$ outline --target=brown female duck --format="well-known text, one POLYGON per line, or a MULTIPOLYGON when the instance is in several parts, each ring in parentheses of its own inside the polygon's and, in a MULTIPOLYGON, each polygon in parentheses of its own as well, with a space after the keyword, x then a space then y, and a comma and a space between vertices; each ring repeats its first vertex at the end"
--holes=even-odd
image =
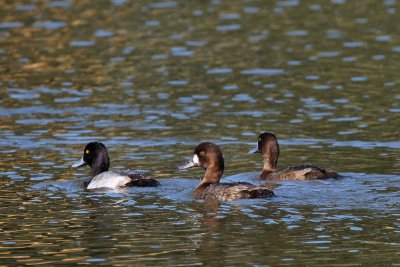
POLYGON ((314 179, 331 178, 338 177, 338 174, 335 172, 330 170, 326 170, 322 168, 308 164, 297 166, 290 167, 283 169, 277 169, 277 163, 279 155, 279 147, 278 142, 276 137, 273 133, 265 132, 259 135, 257 146, 254 150, 250 151, 250 153, 262 153, 264 160, 264 165, 260 177, 263 180, 297 180, 314 179))
POLYGON ((223 183, 219 183, 224 170, 224 160, 223 155, 220 149, 216 144, 209 142, 202 142, 195 149, 193 159, 179 168, 184 169, 195 167, 202 167, 205 169, 205 173, 204 177, 194 192, 194 197, 202 199, 212 199, 220 201, 228 201, 246 198, 264 198, 274 196, 273 192, 265 186, 256 186, 245 182, 223 183))

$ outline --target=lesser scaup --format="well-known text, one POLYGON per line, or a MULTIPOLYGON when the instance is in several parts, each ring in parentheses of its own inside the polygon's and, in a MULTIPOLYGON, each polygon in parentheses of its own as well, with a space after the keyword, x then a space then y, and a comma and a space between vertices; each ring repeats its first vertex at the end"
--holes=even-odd
POLYGON ((202 142, 195 149, 193 159, 179 168, 184 169, 195 167, 203 167, 205 170, 205 174, 199 186, 195 189, 194 196, 195 198, 208 199, 212 199, 220 201, 229 201, 244 198, 264 198, 274 196, 273 192, 265 186, 256 186, 246 182, 220 183, 219 182, 224 170, 224 160, 223 155, 220 149, 216 144, 209 142, 202 142))
POLYGON ((130 170, 114 171, 108 171, 110 162, 106 147, 103 143, 97 142, 90 142, 85 146, 82 158, 71 166, 74 167, 89 165, 92 171, 92 179, 87 184, 87 189, 104 188, 114 188, 134 186, 146 187, 149 186, 157 186, 160 184, 157 180, 147 177, 143 174, 137 171, 130 170))
POLYGON ((264 180, 302 180, 309 179, 332 178, 339 176, 336 172, 330 170, 326 170, 322 168, 308 164, 300 165, 277 170, 277 163, 279 155, 279 147, 278 142, 276 137, 273 133, 265 132, 260 134, 258 140, 257 147, 249 152, 252 153, 262 153, 264 160, 264 164, 263 169, 259 177, 264 180))

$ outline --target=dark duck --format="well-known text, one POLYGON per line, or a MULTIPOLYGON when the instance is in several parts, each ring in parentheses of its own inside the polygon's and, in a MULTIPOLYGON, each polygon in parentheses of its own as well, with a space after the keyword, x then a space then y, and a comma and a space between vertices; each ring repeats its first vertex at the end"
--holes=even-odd
POLYGON ((194 192, 194 197, 201 199, 211 199, 219 201, 230 201, 245 198, 264 198, 274 196, 273 192, 265 186, 258 186, 245 182, 223 183, 219 182, 223 174, 224 168, 224 160, 223 155, 220 149, 216 144, 209 142, 202 142, 195 149, 193 159, 179 168, 181 169, 185 169, 193 167, 201 167, 205 169, 205 173, 204 177, 194 192))
POLYGON ((259 135, 257 146, 255 149, 250 151, 250 153, 262 153, 264 160, 264 164, 263 169, 260 175, 260 179, 265 180, 295 180, 316 179, 331 178, 338 177, 338 174, 335 172, 330 170, 326 170, 322 168, 308 164, 290 167, 282 169, 277 169, 277 165, 279 154, 279 145, 276 137, 273 133, 265 132, 259 135))
POLYGON ((87 165, 91 168, 92 174, 91 180, 85 184, 87 189, 106 188, 117 188, 135 186, 145 187, 150 186, 158 186, 159 182, 155 179, 149 178, 140 172, 132 170, 108 171, 110 162, 107 150, 104 144, 99 142, 90 142, 85 146, 82 158, 77 162, 72 165, 72 167, 78 167, 87 165))

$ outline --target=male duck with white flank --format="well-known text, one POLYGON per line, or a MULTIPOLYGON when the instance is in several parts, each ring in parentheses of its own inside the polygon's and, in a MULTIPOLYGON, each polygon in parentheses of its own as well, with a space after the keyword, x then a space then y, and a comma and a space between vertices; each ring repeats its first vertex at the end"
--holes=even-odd
POLYGON ((87 189, 106 188, 117 188, 134 186, 145 187, 151 187, 160 185, 157 180, 147 177, 143 174, 137 171, 130 170, 114 171, 108 171, 110 162, 106 147, 103 143, 97 142, 89 142, 84 149, 82 158, 77 162, 72 165, 72 167, 78 167, 88 165, 92 171, 92 178, 87 184, 87 189))
POLYGON ((263 169, 260 175, 260 179, 265 180, 300 180, 311 179, 334 178, 339 176, 336 172, 330 170, 326 170, 322 168, 308 164, 300 165, 277 170, 277 163, 279 155, 279 147, 278 142, 276 137, 273 133, 265 132, 260 134, 258 140, 257 147, 248 153, 262 153, 264 160, 264 164, 263 169))
POLYGON ((246 198, 264 198, 274 196, 273 192, 265 186, 256 186, 246 182, 220 183, 219 182, 222 176, 224 169, 224 160, 223 155, 220 149, 216 144, 209 142, 201 142, 195 149, 193 159, 179 168, 184 169, 195 167, 202 167, 205 169, 205 173, 204 177, 194 192, 194 197, 202 199, 211 199, 219 201, 228 201, 246 198))

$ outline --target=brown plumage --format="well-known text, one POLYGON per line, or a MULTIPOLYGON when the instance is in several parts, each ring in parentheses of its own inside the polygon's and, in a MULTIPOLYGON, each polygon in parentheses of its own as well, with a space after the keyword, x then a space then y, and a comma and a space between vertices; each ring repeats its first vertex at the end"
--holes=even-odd
POLYGON ((224 170, 224 162, 223 155, 220 149, 217 145, 210 142, 203 142, 197 146, 194 152, 193 159, 180 168, 185 169, 193 167, 202 167, 205 169, 205 173, 204 177, 194 192, 194 197, 202 199, 212 199, 220 201, 228 201, 246 198, 264 198, 274 196, 273 192, 266 186, 256 186, 246 182, 224 183, 219 183, 219 182, 224 170))
POLYGON ((277 169, 277 165, 279 154, 279 145, 276 137, 273 133, 265 132, 260 134, 258 139, 257 148, 250 152, 257 153, 262 153, 264 160, 264 164, 263 169, 259 177, 264 180, 297 180, 314 179, 331 178, 338 177, 338 174, 335 172, 330 170, 326 170, 322 168, 308 164, 297 166, 289 167, 282 169, 277 169))

